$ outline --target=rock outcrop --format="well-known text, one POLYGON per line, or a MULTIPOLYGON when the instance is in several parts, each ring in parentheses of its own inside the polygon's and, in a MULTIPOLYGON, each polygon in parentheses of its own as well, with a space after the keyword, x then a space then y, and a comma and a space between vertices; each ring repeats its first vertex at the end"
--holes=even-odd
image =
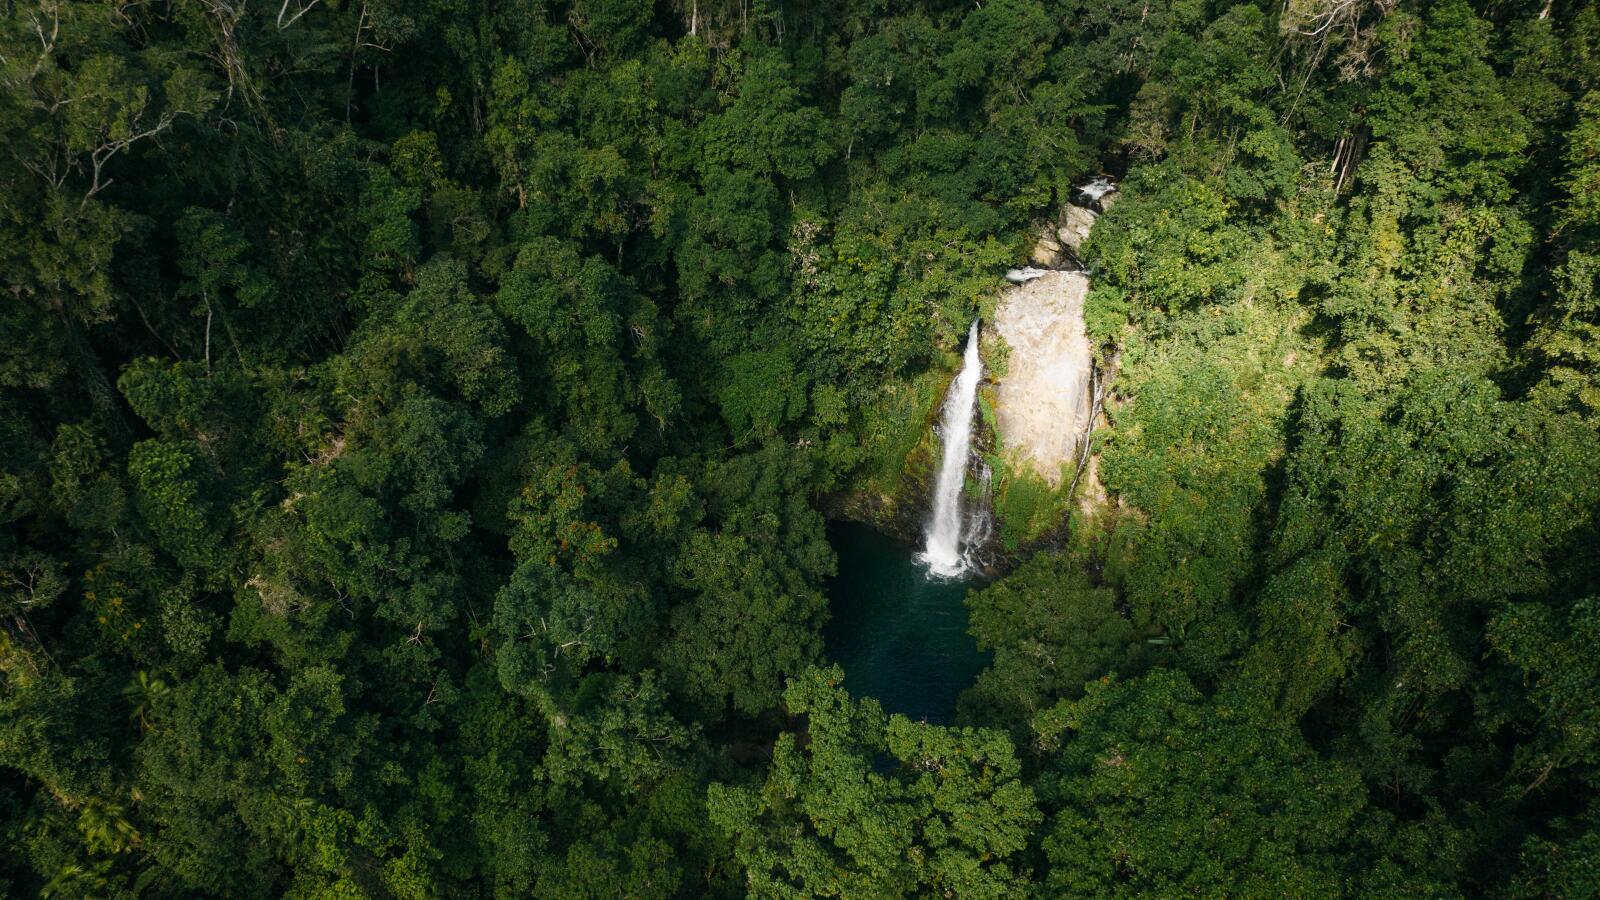
POLYGON ((1009 347, 1005 373, 997 381, 996 411, 1003 452, 1016 464, 1028 467, 1053 486, 1059 484, 1089 423, 1091 411, 1090 380, 1093 353, 1084 327, 1083 310, 1089 282, 1082 272, 1051 271, 1005 291, 994 315, 993 329, 1009 347))
POLYGON ((1092 210, 1069 203, 1063 206, 1056 234, 1060 244, 1076 254, 1089 235, 1097 214, 1092 210))
POLYGON ((1036 230, 1036 241, 1030 260, 1033 265, 1045 269, 1056 269, 1064 265, 1069 260, 1054 230, 1047 226, 1039 226, 1036 230))
POLYGON ((1037 226, 1030 266, 1007 271, 1006 278, 1013 285, 1003 292, 991 329, 1003 339, 1009 350, 1005 374, 997 379, 996 402, 997 426, 1003 452, 1016 464, 1030 469, 1053 486, 1059 485, 1070 463, 1074 463, 1094 411, 1092 392, 1093 352, 1084 326, 1084 304, 1088 289, 1087 273, 1077 270, 1077 257, 1099 214, 1110 208, 1118 196, 1115 183, 1108 176, 1097 176, 1075 189, 1074 197, 1085 204, 1065 203, 1053 223, 1037 226))

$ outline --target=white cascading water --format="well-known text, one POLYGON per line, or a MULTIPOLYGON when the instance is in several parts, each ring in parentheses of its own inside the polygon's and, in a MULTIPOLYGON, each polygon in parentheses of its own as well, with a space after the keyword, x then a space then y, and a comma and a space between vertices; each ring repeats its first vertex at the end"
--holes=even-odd
POLYGON ((1099 175, 1094 177, 1087 183, 1077 188, 1090 202, 1097 202, 1105 195, 1117 189, 1115 184, 1108 176, 1099 175))
POLYGON ((947 396, 942 415, 943 449, 931 516, 926 527, 925 549, 920 558, 934 577, 954 577, 963 574, 969 566, 962 550, 963 524, 961 497, 970 452, 976 392, 981 374, 979 354, 979 323, 975 319, 969 332, 963 367, 947 396))

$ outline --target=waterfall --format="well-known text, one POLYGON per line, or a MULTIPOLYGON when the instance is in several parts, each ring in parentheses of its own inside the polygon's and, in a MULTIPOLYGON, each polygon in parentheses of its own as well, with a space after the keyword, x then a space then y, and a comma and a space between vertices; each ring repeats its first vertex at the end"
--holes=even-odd
POLYGON ((972 423, 977 388, 981 373, 979 354, 979 324, 976 319, 970 328, 963 367, 947 396, 942 414, 942 457, 937 480, 932 513, 927 525, 925 548, 920 558, 932 575, 943 577, 959 576, 967 570, 968 564, 962 551, 963 519, 961 512, 961 496, 971 447, 972 423))
POLYGON ((1111 179, 1103 175, 1097 175, 1085 184, 1077 188, 1090 202, 1098 202, 1103 196, 1116 190, 1116 185, 1111 179))

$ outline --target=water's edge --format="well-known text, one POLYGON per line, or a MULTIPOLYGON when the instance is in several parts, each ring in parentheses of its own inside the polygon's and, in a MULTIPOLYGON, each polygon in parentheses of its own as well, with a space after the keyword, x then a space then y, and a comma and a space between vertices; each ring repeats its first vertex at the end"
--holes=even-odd
POLYGON ((911 545, 858 522, 830 521, 827 536, 839 557, 839 573, 827 585, 831 617, 823 632, 826 657, 844 667, 846 688, 853 696, 875 698, 887 712, 904 714, 913 719, 947 725, 954 716, 957 698, 989 664, 990 654, 980 652, 968 632, 969 616, 963 600, 972 581, 929 580, 911 545))

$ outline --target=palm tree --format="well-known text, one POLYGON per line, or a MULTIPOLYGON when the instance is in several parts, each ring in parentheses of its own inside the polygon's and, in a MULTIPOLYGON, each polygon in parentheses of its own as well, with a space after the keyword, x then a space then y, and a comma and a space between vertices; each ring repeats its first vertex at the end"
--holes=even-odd
POLYGON ((158 678, 152 678, 146 671, 140 670, 136 674, 134 679, 122 692, 132 705, 129 718, 138 721, 142 733, 153 730, 151 715, 154 703, 169 692, 168 686, 158 678))
POLYGON ((69 864, 60 868, 47 884, 43 886, 40 892, 41 898, 66 897, 89 897, 104 896, 111 864, 111 860, 102 860, 91 865, 69 864))
POLYGON ((78 825, 91 852, 122 853, 140 843, 141 836, 139 832, 126 817, 126 808, 118 803, 96 800, 90 800, 79 814, 78 825))

